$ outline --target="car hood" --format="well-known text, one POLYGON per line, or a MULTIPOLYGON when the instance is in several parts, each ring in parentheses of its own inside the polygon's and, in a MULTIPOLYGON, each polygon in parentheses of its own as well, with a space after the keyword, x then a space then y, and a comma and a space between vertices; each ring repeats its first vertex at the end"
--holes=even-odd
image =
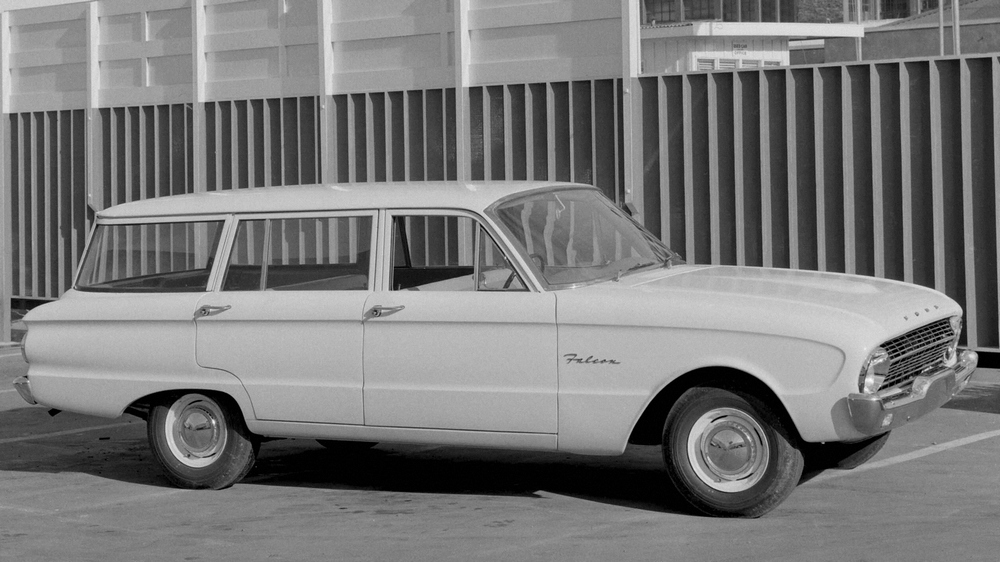
POLYGON ((634 278, 631 287, 647 291, 677 290, 715 295, 762 299, 787 306, 806 305, 823 305, 867 316, 885 314, 918 317, 953 302, 942 294, 931 289, 897 281, 854 275, 783 269, 717 266, 680 268, 672 275, 670 270, 661 270, 661 274, 634 278))
MULTIPOLYGON (((826 340, 831 332, 867 330, 872 336, 889 337, 904 333, 928 322, 961 313, 959 306, 950 298, 934 290, 902 282, 854 275, 770 268, 725 266, 677 266, 673 268, 641 272, 590 287, 590 292, 602 294, 598 300, 631 314, 631 323, 692 328, 722 329, 790 335, 826 340)), ((560 307, 560 317, 569 320, 570 311, 560 307)))

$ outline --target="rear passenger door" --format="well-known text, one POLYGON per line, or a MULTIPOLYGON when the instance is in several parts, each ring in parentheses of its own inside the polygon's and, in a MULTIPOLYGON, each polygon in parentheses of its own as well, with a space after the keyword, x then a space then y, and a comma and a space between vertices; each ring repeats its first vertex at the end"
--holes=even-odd
POLYGON ((363 424, 362 320, 365 302, 373 287, 373 255, 376 215, 375 211, 309 215, 259 215, 239 220, 228 252, 222 255, 227 264, 216 289, 202 298, 195 313, 197 329, 197 361, 201 366, 229 371, 240 379, 251 397, 256 418, 261 420, 348 424, 363 424))

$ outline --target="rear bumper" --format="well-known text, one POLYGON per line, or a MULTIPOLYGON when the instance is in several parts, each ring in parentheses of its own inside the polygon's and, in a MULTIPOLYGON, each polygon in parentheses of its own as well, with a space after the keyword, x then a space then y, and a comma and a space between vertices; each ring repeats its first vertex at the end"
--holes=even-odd
POLYGON ((13 381, 13 385, 20 395, 28 404, 34 405, 38 403, 34 398, 31 391, 30 382, 26 376, 19 376, 13 381))
POLYGON ((915 378, 909 392, 885 391, 873 395, 859 394, 848 395, 848 405, 852 422, 857 430, 867 436, 877 435, 904 425, 940 407, 965 388, 978 363, 978 355, 975 351, 967 350, 961 353, 955 365, 915 378))

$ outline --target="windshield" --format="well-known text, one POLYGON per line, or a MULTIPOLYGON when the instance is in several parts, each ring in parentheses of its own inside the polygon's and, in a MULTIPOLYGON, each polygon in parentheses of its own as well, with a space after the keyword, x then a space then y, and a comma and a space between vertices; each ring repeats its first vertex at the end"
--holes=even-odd
POLYGON ((500 203, 491 212, 531 262, 539 276, 551 287, 564 287, 619 278, 632 272, 680 263, 679 256, 634 221, 599 192, 591 189, 565 189, 531 194, 500 203))

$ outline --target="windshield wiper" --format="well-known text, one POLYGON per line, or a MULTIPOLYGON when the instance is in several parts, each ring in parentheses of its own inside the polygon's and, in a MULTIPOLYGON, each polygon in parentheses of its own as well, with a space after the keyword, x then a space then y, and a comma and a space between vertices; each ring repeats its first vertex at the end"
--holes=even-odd
POLYGON ((672 261, 676 260, 681 263, 683 263, 683 261, 679 254, 675 253, 671 253, 665 260, 663 267, 669 270, 672 266, 672 261))
POLYGON ((626 269, 619 269, 616 276, 614 280, 618 282, 624 274, 653 265, 657 262, 640 262, 626 269))

